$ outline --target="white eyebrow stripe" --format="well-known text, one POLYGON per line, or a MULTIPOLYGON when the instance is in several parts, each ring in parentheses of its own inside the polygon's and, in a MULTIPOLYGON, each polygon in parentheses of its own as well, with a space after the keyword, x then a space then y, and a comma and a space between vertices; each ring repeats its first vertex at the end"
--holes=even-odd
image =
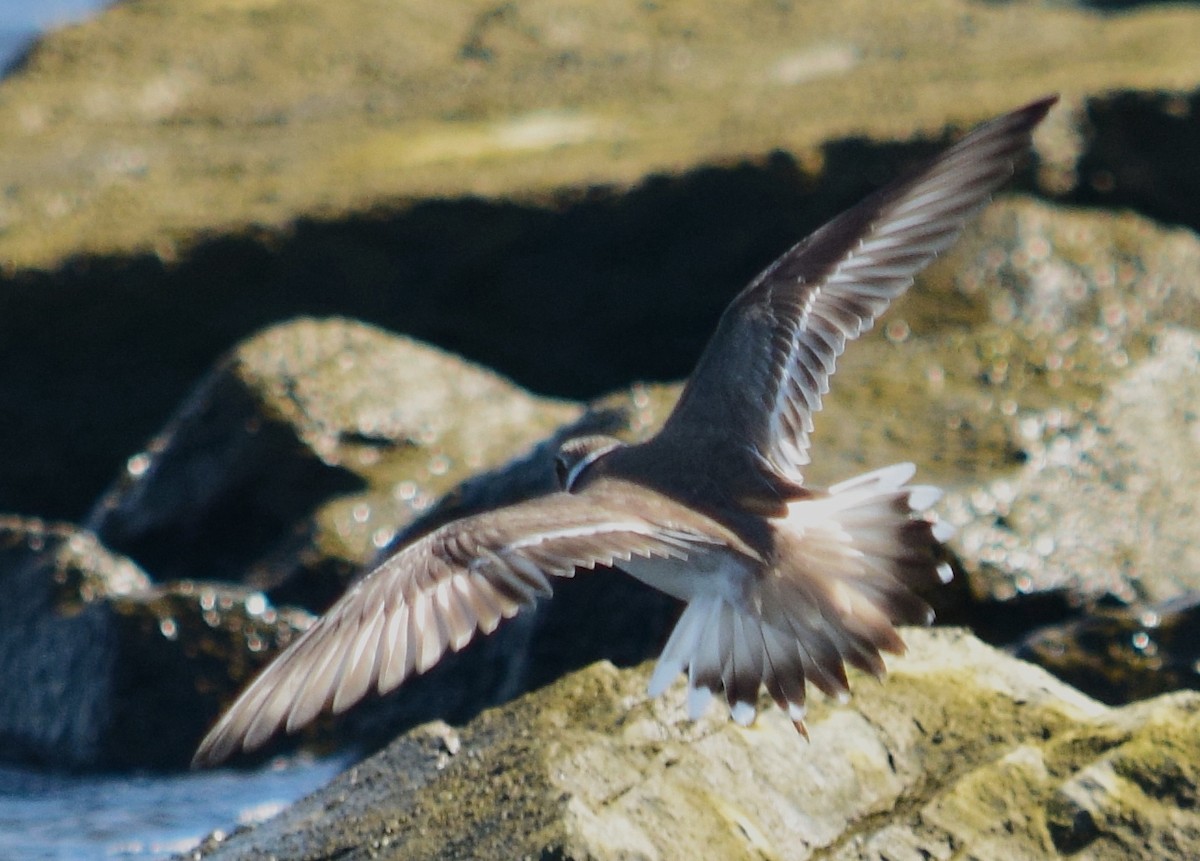
POLYGON ((615 446, 607 446, 598 448, 579 460, 568 472, 565 482, 564 490, 570 493, 581 474, 600 457, 612 451, 615 446))

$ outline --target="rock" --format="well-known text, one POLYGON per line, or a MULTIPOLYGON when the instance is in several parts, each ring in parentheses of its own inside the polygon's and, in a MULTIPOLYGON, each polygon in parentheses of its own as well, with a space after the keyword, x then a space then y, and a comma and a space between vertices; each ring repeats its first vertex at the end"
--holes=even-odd
MULTIPOLYGON (((531 397, 498 376, 434 349, 353 321, 302 319, 274 326, 235 348, 199 386, 164 430, 128 462, 125 473, 94 508, 86 523, 111 547, 133 556, 161 580, 192 579, 237 580, 267 591, 272 599, 323 610, 399 531, 468 477, 504 464, 580 413, 577 406, 531 397)), ((548 467, 535 489, 544 489, 553 477, 548 467)))
POLYGON ((145 589, 150 581, 133 563, 107 552, 94 538, 66 524, 48 524, 35 518, 0 517, 0 581, 4 598, 0 603, 0 668, 6 693, 0 700, 0 755, 9 760, 71 766, 100 757, 113 709, 112 674, 118 655, 114 622, 100 597, 145 589))
MULTIPOLYGON (((954 546, 963 561, 974 596, 993 600, 1063 591, 1076 604, 1112 595, 1122 600, 1167 600, 1199 585, 1200 561, 1191 548, 1195 517, 1192 465, 1197 455, 1190 411, 1178 407, 1195 399, 1196 330, 1200 325, 1200 292, 1186 274, 1200 266, 1200 242, 1189 231, 1160 229, 1139 218, 1056 212, 1032 203, 1015 203, 993 207, 950 263, 958 289, 979 300, 971 332, 936 334, 928 358, 920 345, 907 345, 913 363, 926 362, 926 387, 937 391, 926 423, 957 432, 912 441, 934 470, 949 465, 959 478, 943 509, 960 531, 954 546)), ((916 298, 937 303, 937 286, 916 298)), ((911 379, 921 376, 910 363, 905 370, 911 379)))
POLYGON ((1186 113, 1200 84, 1192 49, 1200 34, 1200 13, 1188 4, 1161 5, 1108 17, 1055 4, 908 3, 885 14, 865 0, 825 7, 789 3, 748 11, 710 0, 674 10, 611 1, 581 11, 571 4, 465 2, 449 11, 416 3, 397 15, 360 0, 330 8, 310 2, 279 7, 169 2, 111 7, 95 19, 47 36, 0 85, 0 123, 7 131, 0 173, 0 315, 13 350, 0 365, 0 396, 32 406, 22 422, 0 424, 1 509, 79 521, 128 458, 156 433, 218 356, 262 327, 308 312, 343 314, 426 340, 487 365, 544 394, 587 399, 642 378, 675 380, 686 374, 730 293, 796 238, 960 129, 1028 98, 1058 89, 1067 96, 1044 136, 1037 188, 1072 200, 1089 198, 1093 188, 1136 189, 1095 198, 1154 207, 1151 214, 1185 220, 1197 112, 1186 113), (116 404, 120 421, 97 421, 116 404), (1127 156, 1137 176, 1120 173, 1127 156), (1132 134, 1150 122, 1155 135, 1132 134))
POLYGON ((1001 598, 1062 589, 1075 600, 1111 596, 1129 603, 1140 599, 1158 603, 1200 589, 1200 554, 1193 544, 1198 514, 1194 481, 1200 479, 1195 467, 1200 451, 1197 413, 1187 406, 1200 399, 1200 336, 1192 331, 1165 328, 1150 346, 1150 354, 1140 360, 1098 400, 1093 409, 1080 414, 1054 413, 1059 422, 1044 422, 1045 412, 1024 417, 1029 426, 1028 460, 1012 479, 995 481, 973 491, 973 511, 962 524, 962 546, 979 567, 977 583, 991 583, 992 594, 1001 598))
MULTIPOLYGON (((1015 187, 1074 205, 1136 207, 1139 213, 1090 212, 1005 196, 884 322, 884 336, 854 346, 817 425, 814 482, 827 483, 894 461, 917 460, 923 480, 946 485, 961 578, 937 600, 944 618, 967 621, 996 642, 1020 642, 1038 622, 1063 622, 1106 602, 1165 601, 1194 587, 1191 417, 1155 392, 1189 399, 1197 323, 1196 152, 1200 10, 1160 4, 1103 17, 1075 4, 909 3, 882 11, 877 4, 661 4, 467 3, 382 10, 370 4, 164 2, 114 5, 93 20, 46 36, 0 85, 5 158, 0 161, 0 397, 20 418, 0 425, 0 509, 82 522, 156 581, 130 597, 102 596, 80 613, 81 641, 167 686, 173 706, 133 692, 128 703, 208 717, 291 628, 247 638, 249 608, 324 607, 377 551, 441 521, 547 488, 549 455, 561 435, 610 421, 602 403, 588 413, 577 403, 616 390, 638 436, 660 421, 676 390, 629 383, 684 377, 733 291, 798 237, 972 123, 1051 90, 1065 97, 1037 138, 1037 158, 1015 187), (516 385, 376 328, 424 339, 509 376, 516 385), (199 659, 220 654, 234 663, 228 678, 199 659), (213 605, 231 608, 210 630, 213 605), (339 319, 280 321, 318 312, 339 319), (130 646, 103 645, 116 629, 130 646)), ((455 720, 600 657, 636 663, 658 645, 675 608, 622 577, 597 576, 567 583, 554 602, 408 688, 409 696, 349 718, 355 736, 380 741, 396 726, 437 716, 455 720)), ((65 633, 45 597, 21 607, 27 624, 65 633)), ((124 760, 79 736, 64 747, 72 762, 124 760)))
MULTIPOLYGON (((165 429, 128 466, 87 520, 106 545, 133 556, 163 584, 128 602, 107 602, 131 654, 118 661, 116 680, 158 678, 116 702, 113 727, 143 727, 177 714, 170 732, 155 731, 161 750, 148 751, 135 732, 112 737, 113 750, 86 765, 126 756, 132 764, 164 766, 183 764, 203 731, 264 662, 288 642, 288 628, 266 637, 247 617, 294 619, 302 628, 310 619, 297 606, 320 612, 390 544, 403 543, 447 520, 551 490, 553 453, 562 437, 591 430, 643 435, 663 417, 678 392, 641 387, 598 403, 593 409, 531 396, 497 376, 435 349, 351 321, 302 319, 272 327, 239 346, 202 382, 165 429)), ((661 643, 677 610, 672 601, 629 578, 606 572, 564 584, 557 596, 413 682, 400 693, 315 728, 306 738, 375 747, 400 729, 438 717, 462 722, 483 709, 602 657, 625 665, 643 660, 661 643)))
POLYGON ((169 260, 199 231, 285 224, 301 213, 363 212, 374 201, 482 194, 492 198, 636 181, 648 175, 777 151, 814 152, 827 141, 862 136, 883 141, 941 129, 947 116, 970 124, 1046 91, 1103 95, 1119 89, 1190 89, 1200 84, 1192 50, 1200 33, 1200 13, 1187 6, 1150 8, 1111 18, 1050 6, 914 3, 884 11, 866 0, 839 4, 837 15, 802 4, 747 10, 708 0, 677 10, 610 1, 582 10, 570 3, 519 3, 501 8, 480 0, 445 10, 425 0, 388 15, 364 0, 329 7, 308 0, 288 9, 185 3, 121 7, 43 39, 6 81, 0 121, 6 129, 5 218, 0 257, 19 269, 43 267, 74 253, 121 255, 150 248, 169 260))
POLYGON ((1181 689, 1200 689, 1200 644, 1195 633, 1200 622, 1200 595, 1192 592, 1159 604, 1137 604, 1096 607, 1086 616, 1038 628, 1021 640, 1015 652, 1017 656, 1045 667, 1061 679, 1094 697, 1111 704, 1123 703, 1181 689))
POLYGON ((907 631, 910 654, 893 662, 889 680, 878 686, 860 677, 850 706, 813 702, 809 723, 812 742, 804 743, 781 712, 769 706, 748 731, 713 712, 697 724, 685 720, 681 684, 657 702, 644 697, 650 666, 624 673, 600 663, 478 718, 458 731, 434 724, 414 731, 264 824, 204 843, 190 858, 245 859, 274 857, 505 858, 838 858, 1046 857, 1082 852, 1091 859, 1189 857, 1200 850, 1197 798, 1200 695, 1184 692, 1117 709, 1108 708, 957 630, 907 631))
MULTIPOLYGON (((256 590, 212 582, 175 581, 125 596, 112 596, 105 602, 113 621, 118 649, 109 678, 113 694, 102 755, 74 763, 77 768, 93 770, 182 770, 189 764, 197 741, 227 702, 230 690, 243 688, 268 661, 315 621, 312 615, 296 607, 275 608, 256 590)), ((328 736, 328 725, 320 725, 303 737, 310 743, 328 736)))
POLYGON ((189 761, 196 739, 214 715, 230 678, 243 682, 297 632, 311 623, 313 617, 291 611, 276 613, 258 596, 221 587, 180 584, 156 587, 134 562, 105 550, 94 536, 73 526, 5 516, 0 521, 0 672, 6 696, 0 697, 0 759, 63 769, 180 768, 189 761))
MULTIPOLYGON (((962 576, 953 590, 933 597, 944 618, 968 620, 997 642, 1021 639, 1038 621, 1058 621, 1103 598, 1165 600, 1193 587, 1189 417, 1172 406, 1191 401, 1198 302, 1186 274, 1197 269, 1200 247, 1190 232, 1160 228, 1138 217, 1069 212, 1031 200, 1002 199, 888 316, 882 338, 866 339, 842 358, 836 393, 816 422, 814 480, 824 484, 891 462, 914 458, 923 478, 950 488, 943 510, 961 531, 953 544, 962 576), (1029 596, 1042 596, 1037 616, 1028 612, 1029 596), (995 610, 1015 598, 1026 598, 1010 611, 995 610)), ((268 592, 268 607, 293 605, 322 610, 386 544, 404 541, 442 521, 547 490, 556 440, 583 429, 620 429, 632 439, 654 431, 677 395, 677 387, 637 387, 596 403, 591 410, 528 395, 498 377, 431 349, 353 321, 303 319, 269 329, 235 350, 210 375, 95 507, 87 522, 108 545, 135 558, 162 583, 195 580, 240 607, 251 595, 211 582, 224 577, 268 592)), ((621 576, 601 575, 564 584, 556 598, 392 697, 318 730, 374 746, 402 727, 437 717, 457 721, 601 657, 631 665, 655 653, 677 611, 672 602, 621 576)), ((132 655, 161 655, 179 692, 171 703, 197 719, 173 734, 160 762, 183 762, 183 749, 268 655, 239 638, 240 620, 211 633, 233 651, 201 649, 199 654, 242 655, 226 676, 213 666, 177 661, 156 627, 163 617, 153 602, 138 605, 142 621, 129 632, 132 655)), ((1134 675, 1124 699, 1186 678, 1173 670, 1154 680, 1134 675)), ((156 711, 154 698, 131 696, 123 722, 134 725, 156 711)), ((135 756, 109 752, 99 762, 135 756)))
POLYGON ((1191 94, 1163 92, 1136 93, 1118 92, 1089 101, 1085 128, 1089 129, 1087 148, 1078 160, 1073 198, 1081 203, 1111 207, 1129 207, 1163 221, 1200 227, 1200 173, 1196 170, 1194 154, 1200 146, 1200 93, 1191 94))
MULTIPOLYGON (((1189 273, 1200 271, 1200 242, 1192 231, 1162 227, 1136 215, 1073 211, 1016 197, 996 201, 943 260, 937 262, 881 323, 884 337, 865 338, 841 359, 835 387, 815 421, 813 479, 824 484, 892 461, 916 460, 920 478, 948 489, 941 512, 959 531, 951 543, 960 571, 958 582, 937 600, 942 617, 969 623, 992 642, 1017 642, 1039 624, 1061 621, 1107 600, 1162 602, 1197 589, 1200 564, 1194 551, 1197 438, 1192 425, 1200 311, 1200 293, 1189 273)), ((1147 690, 1144 679, 1130 689, 1147 690)))

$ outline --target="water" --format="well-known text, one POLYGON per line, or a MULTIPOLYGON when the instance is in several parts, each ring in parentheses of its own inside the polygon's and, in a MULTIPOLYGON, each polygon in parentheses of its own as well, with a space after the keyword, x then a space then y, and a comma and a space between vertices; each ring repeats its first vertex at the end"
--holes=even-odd
POLYGON ((84 18, 107 4, 98 0, 0 0, 0 69, 6 68, 41 31, 84 18))
POLYGON ((216 828, 229 832, 238 825, 262 821, 297 799, 327 783, 351 763, 347 758, 313 759, 298 757, 278 760, 255 772, 222 770, 169 776, 104 776, 76 777, 0 768, 0 861, 89 861, 93 859, 161 859, 190 849, 216 828))

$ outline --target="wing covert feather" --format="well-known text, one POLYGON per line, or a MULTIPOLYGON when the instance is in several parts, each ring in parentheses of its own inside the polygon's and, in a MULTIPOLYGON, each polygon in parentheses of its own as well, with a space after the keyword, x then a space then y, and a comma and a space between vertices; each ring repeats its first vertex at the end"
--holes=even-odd
POLYGON ((588 496, 560 493, 450 523, 395 553, 350 589, 333 607, 260 673, 200 744, 193 764, 216 764, 240 749, 251 750, 265 743, 277 730, 295 731, 324 711, 342 712, 372 691, 387 693, 411 676, 427 671, 449 650, 462 650, 480 630, 488 634, 501 622, 550 592, 553 577, 571 577, 576 569, 610 565, 634 556, 686 558, 689 548, 713 543, 713 539, 689 530, 656 523, 616 505, 588 496))

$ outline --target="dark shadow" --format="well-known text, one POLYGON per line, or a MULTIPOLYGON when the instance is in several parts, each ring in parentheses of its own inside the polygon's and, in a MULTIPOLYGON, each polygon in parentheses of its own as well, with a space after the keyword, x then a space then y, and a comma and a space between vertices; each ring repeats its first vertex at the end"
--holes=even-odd
POLYGON ((1170 93, 1120 93, 1089 101, 1087 109, 1088 144, 1078 166, 1079 184, 1067 202, 1091 206, 1132 209, 1166 223, 1183 225, 1200 232, 1200 91, 1189 96, 1170 93))
POLYGON ((73 259, 54 272, 19 272, 0 279, 0 399, 7 406, 0 427, 0 510, 77 520, 226 349, 264 326, 299 314, 350 316, 430 342, 497 370, 536 392, 570 398, 590 398, 637 379, 673 380, 687 375, 724 305, 762 266, 839 210, 941 145, 881 146, 854 139, 828 146, 822 177, 807 176, 789 156, 774 153, 758 164, 703 168, 675 178, 654 177, 628 192, 594 189, 538 204, 466 199, 423 201, 332 221, 302 220, 287 229, 201 239, 175 263, 151 256, 73 259))

